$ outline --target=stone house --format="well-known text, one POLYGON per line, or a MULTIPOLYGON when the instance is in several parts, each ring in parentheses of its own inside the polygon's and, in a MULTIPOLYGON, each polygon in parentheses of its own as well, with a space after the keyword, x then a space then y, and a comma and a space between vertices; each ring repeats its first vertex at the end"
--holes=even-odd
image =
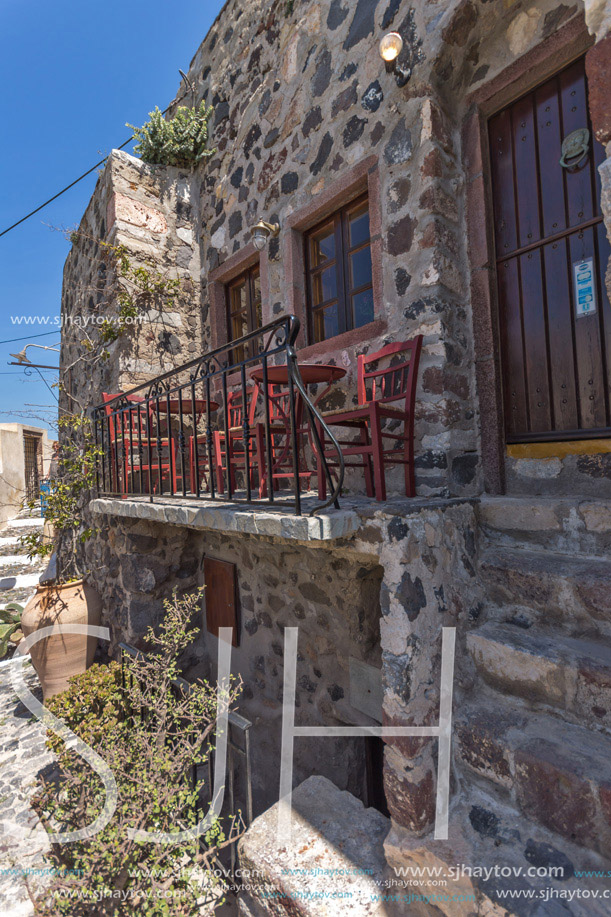
POLYGON ((0 523, 4 523, 18 515, 26 501, 39 500, 41 481, 49 475, 55 443, 50 439, 46 429, 26 424, 14 423, 0 423, 0 523))
MULTIPOLYGON (((608 300, 611 163, 604 150, 611 138, 607 96, 611 17, 604 2, 498 0, 427 3, 402 0, 228 0, 195 55, 177 97, 213 105, 213 156, 194 171, 145 165, 125 152, 113 151, 91 199, 63 274, 65 315, 114 314, 118 308, 102 242, 109 241, 180 279, 182 290, 167 313, 152 310, 142 324, 110 346, 110 359, 86 374, 64 371, 65 397, 96 406, 104 392, 123 392, 236 339, 232 290, 247 303, 242 332, 290 314, 299 317, 298 361, 336 365, 347 372, 325 398, 328 410, 356 405, 357 355, 423 335, 415 414, 416 497, 406 499, 402 475, 389 471, 384 503, 367 497, 360 472, 348 474, 340 506, 315 517, 288 516, 224 502, 100 495, 90 505, 101 530, 86 548, 114 640, 136 643, 161 614, 164 595, 205 582, 206 559, 231 565, 240 615, 233 665, 245 681, 240 712, 251 721, 255 815, 274 803, 278 794, 285 627, 298 627, 297 718, 300 725, 434 726, 438 721, 442 628, 456 628, 449 841, 433 841, 437 752, 435 738, 385 738, 346 738, 303 739, 295 744, 295 785, 316 773, 391 816, 385 854, 393 867, 434 856, 443 862, 570 863, 577 868, 605 868, 611 853, 611 642, 611 508, 611 313, 608 300), (323 318, 308 250, 327 226, 344 226, 356 215, 368 214, 368 282, 357 308, 348 280, 323 318), (385 70, 378 43, 391 30, 404 39, 396 73, 385 70), (281 228, 261 251, 253 245, 251 229, 262 219, 281 228), (561 142, 585 127, 571 147, 561 142)), ((205 625, 189 660, 191 674, 213 674, 218 642, 205 625)), ((61 365, 70 367, 79 354, 79 335, 65 322, 61 365)), ((498 900, 498 882, 478 885, 479 902, 498 900)), ((339 229, 337 264, 349 264, 350 244, 339 229)))

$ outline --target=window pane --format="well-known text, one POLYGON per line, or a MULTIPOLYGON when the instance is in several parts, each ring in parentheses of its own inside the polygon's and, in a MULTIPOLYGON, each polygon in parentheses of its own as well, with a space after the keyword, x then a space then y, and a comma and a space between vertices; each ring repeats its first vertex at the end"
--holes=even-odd
POLYGON ((246 312, 242 313, 238 313, 231 316, 231 340, 237 340, 248 332, 246 312))
POLYGON ((350 256, 351 276, 351 288, 355 289, 372 283, 372 274, 371 251, 369 245, 367 247, 350 256))
POLYGON ((231 312, 235 312, 246 309, 246 281, 241 281, 240 283, 236 284, 230 288, 230 306, 231 312))
POLYGON ((262 327, 262 303, 260 297, 254 305, 255 319, 255 326, 252 330, 262 327))
POLYGON ((372 290, 365 290, 352 297, 354 324, 354 328, 359 327, 372 321, 374 317, 374 311, 373 294, 372 290))
POLYGON ((235 348, 231 351, 230 358, 232 363, 238 363, 242 362, 245 358, 245 349, 244 345, 240 345, 239 347, 235 348))
POLYGON ((255 301, 261 300, 261 291, 260 276, 258 270, 257 270, 253 277, 253 294, 255 301))
POLYGON ((337 335, 339 333, 338 316, 338 306, 337 302, 325 308, 316 310, 313 315, 314 333, 314 337, 315 343, 337 335))
POLYGON ((350 225, 350 247, 353 248, 369 240, 370 236, 369 217, 368 204, 360 208, 350 215, 349 221, 350 225))
POLYGON ((311 237, 311 244, 310 246, 312 267, 315 267, 327 261, 335 258, 335 233, 334 226, 332 225, 320 231, 311 237))
POLYGON ((335 265, 313 276, 312 280, 313 294, 313 306, 337 297, 337 277, 335 265))

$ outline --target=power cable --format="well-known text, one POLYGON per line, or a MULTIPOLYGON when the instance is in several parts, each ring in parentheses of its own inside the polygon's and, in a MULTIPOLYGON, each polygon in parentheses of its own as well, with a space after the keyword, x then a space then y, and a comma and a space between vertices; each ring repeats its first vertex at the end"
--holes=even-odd
MULTIPOLYGON (((0 233, 0 237, 6 234, 37 213, 65 193, 90 174, 105 163, 108 157, 106 157, 97 163, 60 191, 0 233)), ((122 149, 130 143, 133 138, 133 136, 116 149, 122 149)))
POLYGON ((32 335, 21 337, 0 341, 0 345, 17 342, 24 340, 30 340, 44 336, 56 335, 58 331, 52 331, 50 332, 43 333, 36 335, 32 335))
MULTIPOLYGON (((104 165, 108 158, 108 156, 101 160, 53 196, 7 228, 0 233, 0 238, 37 213, 69 190, 97 169, 104 165)), ((177 104, 190 94, 193 96, 194 90, 183 72, 179 71, 183 79, 188 83, 189 87, 188 91, 171 103, 163 110, 162 114, 166 114, 173 106, 177 104)), ((133 135, 116 149, 120 150, 127 146, 134 138, 133 135)))

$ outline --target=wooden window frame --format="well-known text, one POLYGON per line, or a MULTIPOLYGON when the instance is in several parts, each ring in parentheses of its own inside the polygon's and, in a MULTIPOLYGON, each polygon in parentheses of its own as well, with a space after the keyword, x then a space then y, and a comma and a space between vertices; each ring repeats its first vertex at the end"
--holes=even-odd
MULTIPOLYGON (((363 325, 354 326, 352 298, 363 291, 371 290, 373 300, 373 260, 371 252, 371 227, 366 241, 351 247, 349 235, 350 229, 350 215, 366 203, 369 220, 371 219, 369 195, 365 192, 340 207, 332 214, 304 233, 304 259, 306 274, 306 303, 308 338, 309 344, 322 344, 340 335, 363 327, 363 325), (326 302, 330 303, 337 299, 338 310, 338 333, 316 342, 314 331, 314 317, 316 312, 325 308, 325 302, 313 306, 313 277, 332 266, 325 263, 314 268, 311 263, 311 238, 330 225, 334 226, 335 246, 335 257, 332 261, 336 268, 337 284, 336 297, 326 302), (368 247, 372 264, 372 277, 371 282, 352 289, 350 274, 350 256, 368 247)), ((374 303, 374 315, 371 321, 375 320, 375 300, 374 303)))
POLYGON ((228 344, 229 329, 227 323, 227 284, 258 263, 260 272, 263 325, 272 320, 269 290, 269 268, 268 249, 259 253, 251 242, 230 256, 217 267, 210 271, 207 281, 210 310, 209 324, 210 338, 208 345, 213 350, 228 344))
POLYGON ((261 272, 259 262, 246 268, 243 272, 228 282, 225 286, 226 308, 227 343, 234 341, 233 332, 231 302, 231 293, 232 289, 246 281, 246 334, 263 326, 262 309, 261 272), (256 318, 254 288, 254 283, 258 276, 261 301, 261 325, 256 324, 256 318))
POLYGON ((383 293, 383 272, 382 207, 378 155, 373 154, 346 168, 338 177, 327 184, 324 189, 313 195, 304 191, 301 204, 298 196, 296 209, 284 220, 282 236, 284 276, 287 299, 287 311, 294 312, 301 324, 297 342, 300 359, 309 360, 334 356, 340 351, 377 340, 387 331, 387 308, 383 293), (367 192, 369 205, 374 311, 374 321, 350 331, 314 344, 309 344, 307 338, 307 301, 304 234, 338 210, 367 192))

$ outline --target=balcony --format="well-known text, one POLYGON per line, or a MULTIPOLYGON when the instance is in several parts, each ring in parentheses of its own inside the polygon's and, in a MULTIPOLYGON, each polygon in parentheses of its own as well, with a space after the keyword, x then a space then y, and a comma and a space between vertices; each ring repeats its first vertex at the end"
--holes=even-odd
POLYGON ((344 461, 340 447, 307 388, 312 383, 327 383, 327 390, 343 371, 334 367, 308 366, 308 378, 302 378, 294 344, 300 327, 295 317, 289 315, 124 393, 103 393, 104 402, 93 409, 95 439, 100 452, 95 510, 112 507, 115 514, 170 520, 199 527, 204 517, 216 528, 277 534, 292 531, 308 539, 329 537, 330 532, 351 530, 344 513, 333 513, 334 523, 315 518, 327 507, 338 509, 344 474, 344 461), (328 461, 330 446, 334 453, 333 470, 328 461))

